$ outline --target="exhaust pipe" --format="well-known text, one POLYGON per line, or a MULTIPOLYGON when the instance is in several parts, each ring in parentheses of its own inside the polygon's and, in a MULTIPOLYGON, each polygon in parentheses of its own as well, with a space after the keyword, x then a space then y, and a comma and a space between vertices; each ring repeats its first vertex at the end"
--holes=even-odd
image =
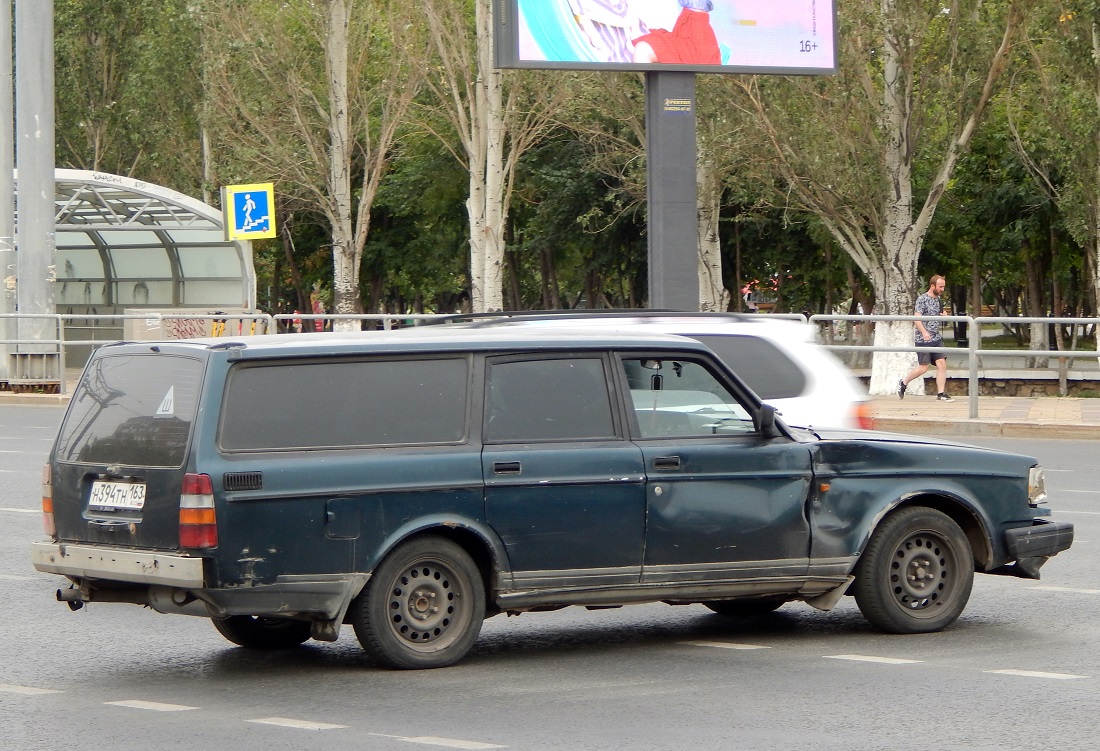
POLYGON ((149 592, 145 589, 90 589, 86 594, 81 588, 73 587, 56 591, 56 599, 69 605, 71 610, 78 610, 86 603, 94 602, 135 604, 146 606, 150 605, 149 592))
POLYGON ((55 596, 59 602, 64 602, 69 606, 70 610, 75 611, 81 609, 84 604, 83 595, 79 589, 73 587, 66 590, 58 589, 55 596))

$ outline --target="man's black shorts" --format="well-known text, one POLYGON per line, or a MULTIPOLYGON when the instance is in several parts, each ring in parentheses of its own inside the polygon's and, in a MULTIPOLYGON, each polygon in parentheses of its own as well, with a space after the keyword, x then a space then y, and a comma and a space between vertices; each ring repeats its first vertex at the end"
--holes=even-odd
POLYGON ((943 344, 942 339, 936 339, 931 341, 917 343, 918 351, 918 364, 922 365, 926 365, 938 362, 941 359, 946 359, 946 353, 942 350, 943 344))

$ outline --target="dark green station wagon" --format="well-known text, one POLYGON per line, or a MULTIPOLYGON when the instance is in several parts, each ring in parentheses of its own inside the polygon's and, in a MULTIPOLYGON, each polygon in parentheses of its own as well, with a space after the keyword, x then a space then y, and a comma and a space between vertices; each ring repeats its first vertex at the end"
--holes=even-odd
POLYGON ((346 623, 379 664, 403 669, 451 665, 469 652, 486 616, 572 606, 604 607, 646 602, 699 603, 723 615, 761 615, 796 599, 826 611, 851 594, 868 621, 886 632, 909 633, 943 630, 957 618, 968 600, 975 572, 1038 578, 1039 566, 1072 543, 1073 526, 1048 519, 1041 468, 1024 456, 876 432, 811 432, 789 428, 701 344, 676 336, 541 329, 443 330, 429 327, 384 333, 254 337, 108 345, 89 359, 44 470, 43 513, 50 540, 32 545, 34 567, 69 579, 56 596, 75 609, 88 602, 133 602, 162 612, 206 616, 229 641, 250 648, 288 648, 312 639, 332 642, 346 623))

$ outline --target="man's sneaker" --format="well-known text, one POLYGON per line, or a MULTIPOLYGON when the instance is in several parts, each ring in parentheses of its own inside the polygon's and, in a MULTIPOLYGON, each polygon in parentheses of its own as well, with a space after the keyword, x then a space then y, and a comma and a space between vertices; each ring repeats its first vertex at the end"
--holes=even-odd
POLYGON ((955 400, 951 396, 944 392, 942 392, 937 395, 937 400, 940 401, 951 402, 955 400))
POLYGON ((904 399, 905 394, 906 390, 906 385, 903 379, 899 379, 897 391, 899 399, 904 399))

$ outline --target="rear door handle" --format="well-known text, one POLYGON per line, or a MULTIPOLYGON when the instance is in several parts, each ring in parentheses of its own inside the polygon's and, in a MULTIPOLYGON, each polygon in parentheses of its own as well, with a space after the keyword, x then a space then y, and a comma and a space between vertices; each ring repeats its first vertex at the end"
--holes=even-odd
POLYGON ((522 469, 521 462, 517 461, 509 461, 505 462, 493 462, 493 472, 496 474, 510 474, 517 475, 521 474, 522 469))
POLYGON ((678 456, 666 456, 664 457, 656 457, 654 460, 654 468, 657 470, 679 470, 681 467, 681 458, 678 456))

